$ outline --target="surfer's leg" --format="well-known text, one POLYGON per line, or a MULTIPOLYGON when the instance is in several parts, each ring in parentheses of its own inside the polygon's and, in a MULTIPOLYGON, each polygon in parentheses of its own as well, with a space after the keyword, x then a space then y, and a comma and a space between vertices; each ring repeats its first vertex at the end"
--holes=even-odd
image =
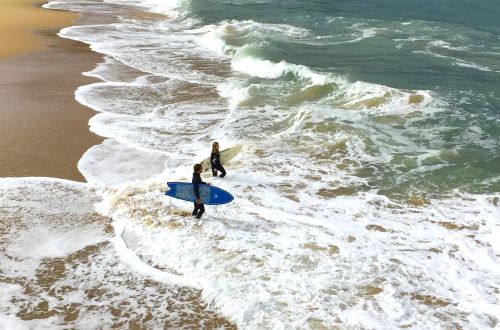
POLYGON ((200 219, 203 214, 205 210, 204 205, 203 203, 197 205, 199 205, 199 210, 196 216, 197 219, 200 219))
POLYGON ((226 172, 224 168, 220 163, 218 166, 218 170, 222 171, 221 172, 221 173, 220 177, 223 178, 226 174, 226 172))
POLYGON ((199 208, 199 203, 198 205, 195 201, 194 205, 194 209, 192 213, 193 216, 196 216, 198 212, 199 208))
POLYGON ((217 168, 213 167, 212 167, 212 173, 215 178, 217 175, 217 171, 218 173, 217 168))

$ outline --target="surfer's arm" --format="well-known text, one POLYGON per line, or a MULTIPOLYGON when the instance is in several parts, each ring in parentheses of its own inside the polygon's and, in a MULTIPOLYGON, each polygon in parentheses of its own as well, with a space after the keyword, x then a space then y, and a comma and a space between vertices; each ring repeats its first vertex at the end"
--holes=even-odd
POLYGON ((212 184, 210 183, 206 183, 208 182, 201 181, 200 184, 202 184, 210 186, 212 184))
POLYGON ((194 191, 195 195, 198 200, 200 199, 199 186, 199 184, 194 184, 194 191))

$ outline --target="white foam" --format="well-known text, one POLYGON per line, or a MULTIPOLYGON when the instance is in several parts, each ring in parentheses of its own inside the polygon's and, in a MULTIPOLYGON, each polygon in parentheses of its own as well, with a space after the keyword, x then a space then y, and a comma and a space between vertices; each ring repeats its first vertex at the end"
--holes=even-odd
POLYGON ((175 153, 179 154, 179 157, 184 158, 187 153, 179 153, 179 145, 187 145, 186 151, 193 150, 189 145, 191 141, 203 138, 205 139, 209 133, 216 129, 226 120, 227 110, 219 104, 205 104, 199 107, 196 104, 186 103, 164 107, 172 109, 172 111, 166 111, 165 117, 156 115, 139 117, 126 115, 119 115, 107 113, 101 113, 92 118, 89 123, 92 131, 102 136, 115 139, 134 148, 152 152, 158 152, 169 155, 175 153), (201 120, 197 121, 189 121, 191 114, 197 110, 197 117, 201 120), (167 138, 171 140, 166 141, 167 138))
POLYGON ((477 64, 472 62, 462 61, 457 61, 453 64, 455 65, 468 68, 476 69, 476 70, 489 72, 493 71, 491 68, 477 64))
POLYGON ((346 41, 347 43, 357 42, 373 37, 377 34, 378 30, 377 28, 369 27, 370 28, 365 27, 361 24, 354 24, 352 28, 359 31, 361 35, 358 37, 354 39, 346 41))
MULTIPOLYGON (((400 38, 393 39, 394 41, 413 42, 418 42, 425 41, 426 43, 424 51, 418 47, 412 51, 418 54, 424 54, 439 58, 450 60, 452 65, 464 67, 481 71, 491 72, 496 70, 492 68, 493 62, 491 61, 486 62, 484 59, 483 52, 484 45, 478 45, 475 41, 463 36, 447 41, 439 39, 435 39, 431 36, 415 36, 398 39, 400 38), (482 62, 488 63, 488 65, 480 64, 482 62)), ((403 44, 400 44, 396 47, 401 48, 403 44)), ((487 55, 495 55, 489 53, 487 55)))
MULTIPOLYGON (((210 207, 207 211, 208 218, 199 226, 186 222, 177 229, 151 230, 138 222, 148 213, 147 209, 157 209, 163 197, 152 198, 151 191, 145 192, 142 199, 136 192, 134 205, 127 206, 126 201, 114 204, 106 211, 137 220, 126 224, 142 238, 134 243, 138 252, 149 255, 156 265, 173 267, 181 272, 200 278, 206 299, 213 301, 243 328, 259 328, 263 326, 304 328, 310 325, 308 313, 303 313, 304 309, 315 308, 315 317, 329 325, 335 324, 335 317, 339 317, 350 326, 385 323, 398 324, 413 320, 421 326, 438 322, 431 305, 428 310, 417 301, 407 305, 405 295, 428 295, 450 302, 446 312, 452 314, 468 310, 465 305, 482 302, 472 314, 491 313, 492 290, 498 282, 495 278, 499 270, 493 251, 498 251, 498 244, 490 247, 466 238, 472 231, 477 242, 485 242, 500 231, 496 221, 500 210, 483 197, 474 196, 476 206, 472 210, 468 200, 459 198, 435 202, 430 208, 406 208, 380 196, 369 194, 328 200, 328 204, 308 193, 298 195, 302 202, 297 205, 276 192, 272 177, 260 178, 260 173, 238 173, 240 180, 222 180, 224 188, 236 193, 237 201, 224 207, 210 207), (391 298, 406 311, 397 321, 391 319, 392 310, 397 307, 388 304, 391 298), (467 227, 481 223, 481 229, 448 230, 440 224, 445 222, 467 227), (363 296, 363 287, 369 285, 382 289, 373 296, 363 296), (332 300, 328 290, 336 291, 336 299, 332 300), (268 181, 266 188, 254 183, 268 181), (364 305, 363 317, 356 312, 364 305), (420 278, 418 283, 410 284, 415 276, 420 278), (416 310, 425 311, 421 317, 416 310), (386 207, 392 203, 394 211, 386 207), (468 215, 476 214, 473 221, 468 215), (245 294, 246 300, 238 299, 245 294)), ((157 226, 169 227, 169 223, 183 220, 164 212, 155 218, 157 226)), ((175 202, 173 208, 187 208, 189 203, 175 202)), ((120 192, 129 194, 135 189, 131 188, 120 192)))
POLYGON ((165 283, 171 285, 175 285, 183 287, 190 287, 198 289, 199 286, 194 279, 187 277, 179 276, 165 272, 159 270, 146 264, 132 251, 128 249, 126 243, 123 241, 122 236, 126 225, 122 222, 118 222, 114 221, 113 225, 115 232, 115 236, 112 241, 117 252, 121 260, 129 266, 136 272, 161 283, 165 283))
POLYGON ((41 225, 33 224, 30 228, 20 233, 9 245, 6 251, 10 254, 22 258, 27 258, 40 259, 48 257, 62 257, 79 250, 89 245, 97 244, 105 240, 101 229, 94 226, 83 226, 75 229, 71 228, 48 228, 45 224, 41 225), (32 248, 33 242, 37 242, 35 250, 32 248))
POLYGON ((370 38, 376 36, 380 29, 375 27, 367 27, 363 24, 357 23, 349 27, 345 33, 340 33, 330 34, 322 36, 317 36, 312 40, 303 41, 305 44, 326 46, 329 45, 335 45, 353 43, 357 43, 370 38))
POLYGON ((442 40, 434 40, 429 43, 430 46, 436 47, 453 50, 460 51, 464 51, 468 49, 465 47, 455 47, 453 46, 449 43, 442 40))
POLYGON ((124 21, 119 23, 99 25, 88 25, 67 27, 61 30, 58 35, 62 37, 80 41, 89 44, 92 50, 112 57, 122 63, 143 72, 164 77, 175 78, 187 81, 202 83, 219 83, 222 79, 212 72, 208 73, 199 64, 202 59, 207 62, 211 62, 214 67, 218 65, 223 67, 224 65, 219 57, 206 58, 207 51, 199 47, 200 34, 180 31, 176 25, 177 30, 170 30, 168 25, 158 25, 156 29, 152 29, 150 25, 142 25, 136 24, 132 21, 124 21), (163 45, 169 45, 169 52, 163 51, 163 45))
POLYGON ((0 322, 5 330, 25 330, 29 329, 29 327, 23 323, 20 319, 13 315, 4 315, 0 313, 0 322))
MULTIPOLYGON (((189 0, 175 0, 171 1, 155 0, 142 0, 138 2, 144 6, 151 8, 155 12, 175 17, 179 17, 183 12, 189 6, 190 2, 189 0)), ((136 3, 136 1, 133 2, 136 3)))
POLYGON ((176 328, 186 323, 203 325, 205 321, 210 322, 215 317, 210 308, 201 311, 197 301, 197 291, 191 288, 195 283, 188 277, 184 277, 151 267, 142 261, 126 247, 121 239, 122 229, 116 224, 114 238, 108 227, 110 220, 95 213, 92 205, 99 199, 85 184, 47 178, 0 179, 0 204, 2 208, 0 215, 1 238, 0 243, 0 270, 2 277, 0 284, 0 323, 3 329, 18 329, 51 328, 65 326, 75 328, 110 328, 119 324, 127 324, 131 319, 140 321, 142 325, 154 328, 161 328, 167 323, 176 328))
POLYGON ((64 180, 37 178, 17 178, 15 179, 0 179, 0 201, 5 209, 5 216, 11 216, 12 210, 19 209, 24 211, 18 215, 18 221, 11 223, 4 219, 3 228, 9 228, 3 236, 5 245, 4 250, 8 255, 17 258, 17 262, 10 259, 3 259, 2 263, 16 265, 17 271, 22 269, 25 274, 29 274, 35 270, 43 258, 63 257, 90 245, 97 244, 108 239, 102 226, 96 225, 95 220, 87 219, 93 211, 92 205, 98 197, 90 193, 85 185, 64 180), (47 222, 46 217, 38 217, 39 213, 50 217, 51 221, 47 222), (71 199, 71 203, 66 202, 71 199), (36 246, 32 245, 36 242, 36 246))
MULTIPOLYGON (((256 77, 263 78, 277 79, 288 73, 292 73, 300 78, 309 80, 311 84, 318 85, 322 85, 327 82, 327 78, 320 74, 314 72, 305 66, 290 64, 284 61, 277 63, 267 60, 260 59, 253 57, 249 57, 242 55, 236 54, 231 65, 234 70, 248 74, 256 77)), ((241 52, 245 52, 243 48, 241 52)))
POLYGON ((144 180, 162 173, 169 158, 163 154, 147 152, 132 148, 120 143, 115 140, 107 139, 102 143, 91 148, 86 152, 78 163, 78 167, 80 171, 85 177, 87 182, 93 186, 111 186, 131 180, 144 180))
MULTIPOLYGON (((0 290, 0 306, 7 306, 12 305, 11 301, 22 294, 23 288, 20 284, 1 283, 0 290)), ((12 308, 12 314, 8 315, 3 314, 6 312, 3 308, 0 314, 0 323, 4 329, 9 330, 15 330, 20 329, 22 330, 30 328, 22 322, 23 321, 14 315, 19 311, 19 308, 12 308)))

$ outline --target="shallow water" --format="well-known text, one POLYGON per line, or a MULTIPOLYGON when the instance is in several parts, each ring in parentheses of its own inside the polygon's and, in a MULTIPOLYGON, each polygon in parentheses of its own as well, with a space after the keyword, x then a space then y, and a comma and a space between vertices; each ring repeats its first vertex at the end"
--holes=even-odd
POLYGON ((134 261, 126 255, 128 250, 120 245, 119 237, 114 237, 120 231, 112 228, 109 219, 95 212, 93 206, 99 199, 86 185, 69 181, 46 178, 22 178, 16 179, 0 179, 0 200, 1 204, 0 231, 2 238, 0 245, 0 293, 0 323, 3 329, 66 328, 88 329, 125 327, 136 328, 146 325, 150 327, 199 328, 233 327, 223 319, 207 309, 201 298, 199 289, 184 285, 179 286, 167 276, 158 276, 153 268, 148 269, 141 262, 140 271, 134 268, 134 261))

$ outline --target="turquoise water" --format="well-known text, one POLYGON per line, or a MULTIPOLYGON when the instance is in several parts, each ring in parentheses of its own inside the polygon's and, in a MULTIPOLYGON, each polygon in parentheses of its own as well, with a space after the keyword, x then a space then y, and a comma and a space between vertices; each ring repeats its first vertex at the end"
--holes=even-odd
MULTIPOLYGON (((248 20, 270 24, 285 24, 306 29, 308 34, 293 39, 249 31, 230 42, 249 45, 252 56, 276 62, 284 61, 309 67, 319 72, 339 74, 350 81, 363 81, 405 90, 428 90, 436 100, 442 101, 442 111, 433 114, 425 113, 418 121, 410 122, 407 115, 398 115, 379 125, 374 123, 381 120, 378 115, 369 116, 367 124, 381 134, 386 129, 396 130, 421 149, 449 151, 448 156, 427 159, 426 165, 445 165, 437 169, 414 173, 419 166, 411 157, 423 151, 399 149, 394 166, 367 164, 378 174, 368 182, 370 187, 379 187, 383 193, 412 187, 423 192, 448 192, 456 188, 474 192, 494 192, 500 190, 500 26, 498 22, 500 3, 493 1, 456 1, 452 3, 441 1, 204 1, 192 1, 192 14, 206 24, 216 24, 223 20, 248 20)), ((315 96, 314 103, 328 96, 328 92, 315 96)), ((377 144, 367 137, 363 140, 368 144, 377 144)))

